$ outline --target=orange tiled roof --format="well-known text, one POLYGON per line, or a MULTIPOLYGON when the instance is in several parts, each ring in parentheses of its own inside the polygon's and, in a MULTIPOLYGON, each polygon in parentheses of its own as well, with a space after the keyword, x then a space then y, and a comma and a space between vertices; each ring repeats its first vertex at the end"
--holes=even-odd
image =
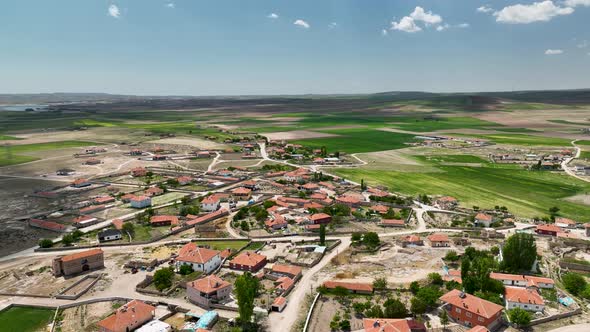
POLYGON ((482 213, 478 213, 475 218, 475 219, 479 220, 492 221, 493 217, 489 215, 482 213))
POLYGON ((302 272, 302 268, 301 267, 292 265, 274 264, 272 268, 272 272, 274 272, 284 274, 289 274, 294 276, 298 275, 302 272))
POLYGON ((493 317, 497 314, 503 310, 503 306, 490 302, 469 294, 460 291, 455 289, 451 291, 440 297, 441 301, 448 303, 467 311, 478 315, 488 319, 493 317), (464 297, 459 296, 464 293, 464 297))
POLYGON ((528 288, 520 287, 505 287, 505 297, 506 301, 521 303, 527 304, 542 305, 544 304, 543 298, 539 294, 536 290, 528 288))
POLYGON ((244 266, 254 267, 255 266, 266 259, 267 257, 263 255, 252 252, 247 251, 241 253, 235 257, 229 262, 232 264, 236 264, 244 266))
POLYGON ((403 319, 365 318, 363 321, 364 332, 411 332, 426 331, 426 327, 423 324, 412 319, 403 319))
POLYGON ((219 277, 215 275, 209 275, 209 276, 187 283, 187 287, 193 288, 201 292, 209 294, 232 285, 228 282, 223 280, 219 277))
POLYGON ((449 240, 448 235, 446 234, 436 233, 431 235, 430 235, 427 237, 429 241, 434 242, 448 242, 449 240))
POLYGON ((148 320, 152 317, 151 313, 155 311, 155 307, 138 300, 132 300, 125 305, 117 309, 115 313, 99 322, 98 325, 103 328, 110 331, 124 331, 137 323, 139 319, 144 319, 148 318, 148 320))
POLYGON ((332 218, 331 216, 325 213, 317 213, 315 214, 314 214, 310 217, 312 221, 320 220, 328 218, 332 218))
POLYGON ((198 247, 196 243, 190 242, 183 246, 180 250, 177 259, 179 261, 183 261, 201 264, 204 264, 212 259, 217 255, 219 255, 220 251, 199 247, 198 247))
POLYGON ((100 249, 90 249, 92 250, 88 250, 68 255, 61 257, 61 261, 66 262, 75 260, 89 257, 100 254, 103 254, 103 251, 100 249))

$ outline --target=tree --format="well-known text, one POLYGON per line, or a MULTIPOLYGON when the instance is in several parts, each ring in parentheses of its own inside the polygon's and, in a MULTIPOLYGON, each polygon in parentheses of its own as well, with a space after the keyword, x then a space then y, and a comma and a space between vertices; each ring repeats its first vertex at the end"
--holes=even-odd
POLYGON ((44 248, 49 248, 53 246, 53 241, 50 239, 44 238, 39 240, 39 247, 44 248))
POLYGON ((354 232, 356 233, 352 233, 351 237, 351 241, 354 242, 360 242, 362 238, 362 234, 358 232, 354 232))
POLYGON ((433 272, 428 274, 428 278, 431 284, 434 285, 442 286, 444 283, 444 282, 441 275, 439 273, 433 272))
POLYGON ((161 291, 168 288, 172 286, 172 282, 174 278, 174 272, 172 267, 165 267, 167 268, 162 268, 158 270, 154 273, 153 280, 154 286, 160 291, 161 291))
POLYGON ((124 222, 126 223, 123 223, 122 228, 123 231, 131 235, 133 235, 135 231, 135 227, 133 223, 128 222, 124 222))
POLYGON ((243 327, 249 325, 254 309, 254 300, 258 290, 259 285, 259 281, 248 272, 243 273, 245 274, 238 276, 234 284, 234 291, 236 295, 238 306, 239 319, 243 327))
POLYGON ((528 325, 530 323, 531 319, 531 314, 527 311, 523 309, 519 308, 514 308, 509 310, 508 311, 508 316, 511 322, 519 327, 523 327, 528 325))
POLYGON ((383 318, 384 314, 382 309, 381 306, 377 305, 375 305, 365 311, 365 316, 369 318, 383 318))
POLYGON ((556 216, 560 210, 560 208, 556 206, 552 206, 554 207, 549 208, 549 212, 551 216, 556 216))
POLYGON ((387 287, 387 280, 384 278, 378 278, 373 281, 373 288, 379 290, 386 289, 387 287))
POLYGON ((449 322, 449 319, 447 311, 444 308, 439 315, 440 321, 443 326, 443 331, 446 330, 446 326, 449 322))
POLYGON ((583 276, 573 272, 569 272, 562 277, 563 283, 566 289, 574 295, 578 295, 587 288, 587 283, 583 276))
POLYGON ((70 234, 65 234, 67 235, 62 236, 62 242, 64 246, 71 246, 74 241, 74 237, 70 234))
POLYGON ((325 240, 326 236, 326 229, 325 224, 321 224, 320 227, 319 232, 319 236, 320 244, 321 246, 325 246, 326 242, 325 240))
POLYGON ((404 318, 408 315, 408 311, 404 304, 398 299, 392 299, 390 298, 385 301, 383 305, 384 305, 384 318, 404 318))
POLYGON ((333 317, 330 323, 330 329, 333 331, 338 330, 340 326, 340 320, 341 318, 339 314, 337 312, 333 317))
POLYGON ((367 190, 367 186, 364 180, 365 179, 361 179, 361 191, 365 191, 367 190))
POLYGON ((332 294, 341 300, 349 295, 349 291, 345 288, 341 286, 336 286, 331 292, 332 294))
POLYGON ((518 233, 511 236, 507 239, 503 248, 502 249, 503 260, 501 266, 502 270, 513 273, 524 271, 530 271, 537 257, 537 249, 533 235, 524 233, 518 233))
POLYGON ((435 286, 426 286, 428 287, 423 287, 417 292, 416 297, 420 298, 426 305, 428 307, 433 307, 436 305, 438 298, 442 295, 440 290, 435 286))
POLYGON ((380 240, 378 234, 374 232, 369 232, 365 234, 364 233, 362 241, 364 245, 372 249, 376 248, 380 244, 380 240))
POLYGON ((183 216, 187 216, 188 214, 195 215, 199 214, 200 210, 200 207, 196 205, 183 205, 180 210, 180 215, 183 216))
POLYGON ((410 285, 410 290, 414 295, 417 294, 420 288, 420 286, 418 282, 416 281, 412 281, 410 285))
POLYGON ((271 200, 268 200, 263 203, 264 209, 267 209, 272 207, 276 205, 276 202, 271 200))
POLYGON ((182 275, 186 275, 190 274, 194 271, 191 265, 185 264, 183 264, 179 269, 179 273, 182 275))
POLYGON ((84 234, 81 230, 77 229, 71 233, 72 237, 75 241, 79 240, 84 234))
POLYGON ((411 300, 411 304, 410 308, 411 312, 417 315, 418 315, 422 314, 426 312, 428 306, 427 305, 423 300, 417 297, 413 297, 411 300))
POLYGON ((445 260, 447 260, 453 262, 457 261, 459 258, 459 257, 456 251, 452 250, 449 250, 445 256, 445 260))
POLYGON ((245 219, 241 221, 240 228, 244 231, 248 232, 250 229, 249 224, 245 219))

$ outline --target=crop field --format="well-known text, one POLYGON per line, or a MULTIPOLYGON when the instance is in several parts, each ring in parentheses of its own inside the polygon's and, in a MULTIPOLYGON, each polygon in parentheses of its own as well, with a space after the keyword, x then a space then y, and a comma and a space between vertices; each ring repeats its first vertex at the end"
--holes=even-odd
POLYGON ((590 160, 590 151, 581 151, 580 155, 580 159, 586 159, 590 160))
POLYGON ((19 145, 15 145, 0 147, 0 167, 3 166, 14 165, 37 160, 39 159, 33 156, 22 155, 25 154, 43 151, 79 147, 101 145, 93 142, 77 141, 62 141, 60 142, 55 142, 19 145))
POLYGON ((21 140, 21 138, 10 136, 4 135, 0 135, 0 141, 5 140, 21 140))
POLYGON ((55 310, 51 309, 45 309, 29 307, 13 307, 0 313, 0 325, 3 331, 10 331, 29 332, 44 331, 47 324, 51 323, 55 310))
POLYGON ((338 129, 336 130, 326 130, 322 132, 340 135, 333 137, 300 140, 292 141, 292 143, 296 143, 311 147, 320 147, 325 146, 329 152, 341 151, 349 153, 356 153, 398 149, 408 146, 404 143, 415 142, 414 135, 408 134, 388 132, 368 129, 338 129))
POLYGON ((237 250, 245 246, 248 244, 248 240, 238 241, 225 241, 221 240, 217 241, 198 241, 197 239, 197 244, 202 245, 206 245, 210 247, 211 249, 218 250, 230 249, 237 250))
POLYGON ((469 135, 461 134, 450 134, 453 135, 462 136, 466 136, 474 138, 484 139, 492 141, 499 144, 517 145, 526 146, 571 146, 570 140, 561 138, 528 135, 522 134, 489 134, 485 135, 467 134, 469 135))
POLYGON ((397 128, 408 131, 423 132, 428 132, 444 130, 459 129, 485 129, 488 127, 499 127, 502 125, 492 122, 490 122, 471 117, 425 117, 421 118, 411 117, 401 117, 395 119, 393 125, 397 128))
POLYGON ((420 160, 436 162, 459 163, 487 163, 488 161, 478 156, 472 155, 430 155, 426 156, 416 156, 417 159, 420 160))
POLYGON ((439 172, 404 172, 377 170, 369 170, 361 168, 349 169, 332 169, 333 173, 359 182, 362 178, 370 184, 379 184, 387 186, 389 190, 403 194, 414 195, 423 193, 439 195, 450 195, 458 198, 463 206, 470 207, 475 205, 484 208, 492 208, 497 205, 508 207, 511 212, 524 217, 531 217, 547 215, 549 207, 556 206, 560 208, 560 212, 565 216, 582 221, 590 220, 590 209, 586 206, 566 201, 563 199, 576 195, 590 192, 590 184, 562 174, 547 172, 540 172, 528 171, 515 167, 501 166, 474 167, 456 166, 438 166, 439 172))

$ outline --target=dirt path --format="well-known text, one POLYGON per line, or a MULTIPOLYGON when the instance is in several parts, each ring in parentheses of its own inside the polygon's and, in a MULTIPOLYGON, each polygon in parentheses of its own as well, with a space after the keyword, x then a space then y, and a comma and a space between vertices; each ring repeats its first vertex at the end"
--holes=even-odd
POLYGON ((581 149, 574 143, 578 140, 574 140, 570 142, 576 151, 575 155, 572 157, 564 159, 561 164, 561 168, 569 175, 585 182, 590 182, 590 180, 583 177, 578 176, 571 168, 567 166, 572 160, 579 158, 581 154, 581 149))

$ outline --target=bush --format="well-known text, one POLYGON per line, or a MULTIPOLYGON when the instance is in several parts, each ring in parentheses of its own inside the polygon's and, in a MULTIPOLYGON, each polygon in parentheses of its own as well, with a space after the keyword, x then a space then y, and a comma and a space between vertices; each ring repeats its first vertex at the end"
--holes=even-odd
POLYGON ((53 246, 53 241, 49 239, 44 238, 39 240, 39 247, 44 248, 49 248, 53 246))
POLYGON ((172 282, 174 278, 174 272, 172 267, 168 267, 166 268, 162 268, 158 270, 154 273, 153 282, 155 287, 160 291, 161 291, 168 288, 172 286, 172 282))
POLYGON ((387 299, 384 303, 384 318, 404 318, 408 315, 408 311, 404 304, 398 299, 387 299))
POLYGON ((508 310, 508 316, 511 322, 519 327, 523 327, 528 325, 530 323, 531 319, 531 314, 527 311, 523 309, 519 308, 516 308, 508 310))
POLYGON ((418 282, 416 281, 412 281, 410 285, 410 290, 414 295, 417 294, 420 288, 420 286, 418 282))
POLYGON ((374 288, 379 290, 386 289, 387 287, 387 280, 384 278, 378 278, 373 281, 373 286, 374 288))
POLYGON ((62 242, 64 246, 71 246, 74 241, 74 237, 70 234, 67 234, 62 236, 62 242))
POLYGON ((374 232, 369 232, 363 235, 362 241, 365 246, 372 249, 378 247, 380 243, 380 240, 378 234, 374 232))
POLYGON ((447 252, 444 259, 450 261, 454 262, 458 260, 459 258, 459 257, 456 251, 452 250, 451 250, 447 252))
POLYGON ((438 273, 434 272, 428 274, 428 278, 431 284, 433 285, 442 286, 444 283, 442 276, 438 273))
POLYGON ((569 272, 562 277, 563 283, 566 289, 574 295, 578 295, 587 288, 587 283, 585 279, 580 274, 569 272))
POLYGON ((179 273, 182 275, 187 275, 193 272, 195 272, 194 271, 191 265, 183 264, 179 269, 179 273))

